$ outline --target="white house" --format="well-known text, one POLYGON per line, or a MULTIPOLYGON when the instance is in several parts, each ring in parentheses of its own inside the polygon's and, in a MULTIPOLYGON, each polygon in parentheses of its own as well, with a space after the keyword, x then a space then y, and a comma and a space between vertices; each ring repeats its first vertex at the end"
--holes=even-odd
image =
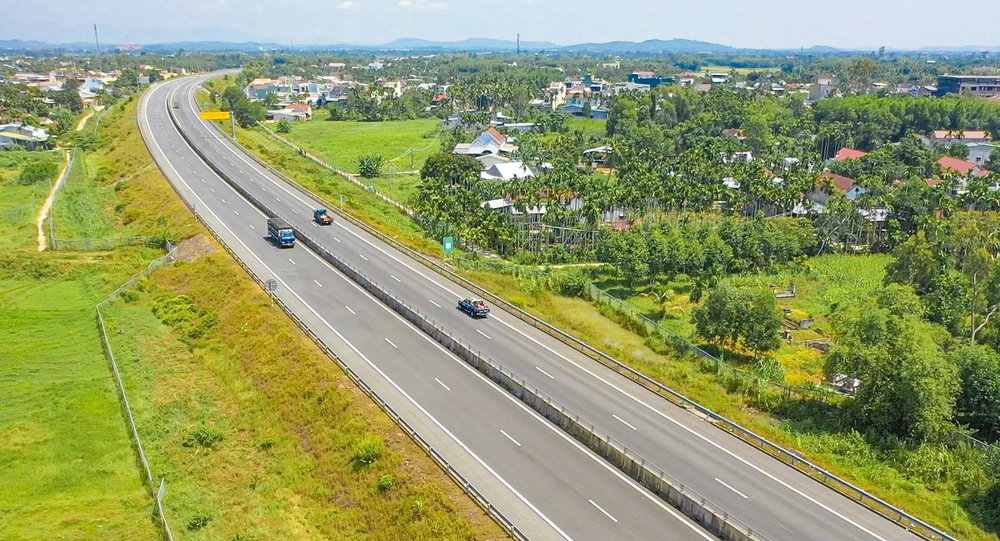
POLYGON ((518 161, 512 161, 504 163, 496 163, 481 173, 481 178, 485 180, 501 180, 508 181, 520 178, 530 178, 535 176, 533 171, 522 162, 518 161))

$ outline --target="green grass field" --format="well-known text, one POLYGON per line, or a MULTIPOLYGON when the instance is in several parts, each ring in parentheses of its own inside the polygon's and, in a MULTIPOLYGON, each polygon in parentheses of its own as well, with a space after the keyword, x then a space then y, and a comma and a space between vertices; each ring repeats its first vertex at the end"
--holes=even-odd
POLYGON ((412 203, 420 176, 414 172, 419 170, 428 157, 440 150, 440 143, 434 134, 440 123, 438 119, 375 122, 333 121, 318 118, 311 121, 294 124, 291 134, 284 134, 286 138, 339 169, 351 172, 357 172, 357 159, 364 155, 381 155, 387 162, 380 177, 365 180, 377 189, 406 204, 412 203), (393 172, 391 180, 389 174, 390 168, 393 172))
POLYGON ((606 126, 608 121, 605 120, 586 118, 567 115, 567 126, 571 132, 578 130, 583 131, 586 137, 590 138, 594 137, 603 138, 607 136, 606 126))
POLYGON ((63 188, 57 195, 52 211, 56 238, 63 239, 106 238, 130 236, 129 228, 119 223, 114 213, 109 211, 115 203, 114 185, 107 183, 107 170, 102 168, 101 156, 95 153, 78 152, 71 171, 63 188))
MULTIPOLYGON (((177 539, 456 539, 504 539, 504 533, 278 309, 213 240, 202 243, 217 253, 160 270, 125 299, 105 308, 106 319, 153 474, 167 479, 166 513, 177 539), (160 298, 188 294, 209 314, 204 336, 195 340, 158 320, 151 308, 160 298), (362 442, 382 442, 383 450, 371 467, 354 468, 362 442)), ((96 326, 93 305, 163 251, 137 245, 103 253, 35 252, 31 212, 7 204, 15 195, 28 210, 39 207, 48 187, 27 191, 9 180, 13 166, 1 160, 0 237, 19 239, 12 250, 0 249, 0 356, 0 380, 8 395, 0 408, 0 539, 160 539, 152 514, 153 499, 146 492, 96 326)), ((87 220, 125 224, 138 234, 164 233, 178 240, 206 233, 153 165, 135 125, 136 101, 101 120, 101 146, 87 160, 91 188, 111 197, 76 209, 87 220)))
POLYGON ((62 152, 5 151, 0 153, 0 189, 3 195, 0 199, 0 225, 4 233, 0 238, 0 253, 37 245, 36 238, 35 219, 50 188, 49 182, 41 182, 31 185, 22 185, 18 183, 18 177, 23 167, 29 163, 42 161, 54 163, 61 169, 65 163, 62 152))
POLYGON ((129 264, 114 261, 85 267, 75 256, 36 253, 34 220, 49 189, 48 181, 25 187, 14 181, 19 168, 30 161, 47 160, 62 164, 62 153, 13 153, 0 153, 0 238, 4 239, 0 252, 0 341, 0 383, 8 396, 0 405, 0 469, 4 472, 0 490, 0 530, 2 539, 156 539, 158 535, 151 518, 152 501, 144 487, 95 326, 94 306, 106 292, 106 282, 125 280, 129 264))

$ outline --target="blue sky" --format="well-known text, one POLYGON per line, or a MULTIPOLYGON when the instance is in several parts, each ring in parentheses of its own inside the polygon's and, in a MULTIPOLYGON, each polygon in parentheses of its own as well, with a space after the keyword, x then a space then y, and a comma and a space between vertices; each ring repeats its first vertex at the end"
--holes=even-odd
POLYGON ((189 40, 272 41, 279 43, 380 43, 404 36, 446 41, 477 37, 513 39, 519 31, 523 40, 549 41, 562 45, 596 41, 689 38, 748 48, 792 48, 818 45, 870 49, 883 45, 890 49, 929 46, 1000 45, 1000 36, 981 23, 1000 20, 1000 1, 977 2, 967 10, 935 0, 619 0, 604 2, 577 0, 302 0, 295 2, 276 0, 0 0, 0 39, 30 39, 56 42, 93 41, 92 23, 98 23, 104 43, 137 42, 142 43, 189 40), (940 24, 947 19, 961 24, 940 24))

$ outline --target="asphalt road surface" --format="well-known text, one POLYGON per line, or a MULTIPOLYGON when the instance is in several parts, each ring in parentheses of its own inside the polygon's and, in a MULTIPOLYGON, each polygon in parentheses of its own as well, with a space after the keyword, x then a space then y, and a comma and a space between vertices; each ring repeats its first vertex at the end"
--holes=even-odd
POLYGON ((262 279, 277 278, 281 283, 278 292, 329 346, 349 344, 350 352, 370 360, 368 383, 392 381, 391 390, 413 399, 406 402, 438 430, 454 435, 441 445, 462 448, 466 456, 456 451, 456 465, 471 464, 489 474, 470 467, 470 479, 516 522, 527 525, 534 537, 563 536, 581 539, 698 539, 704 534, 671 508, 651 502, 648 494, 602 465, 600 459, 562 437, 536 417, 371 299, 303 247, 280 251, 266 241, 266 218, 213 173, 180 137, 166 112, 170 106, 182 130, 221 169, 292 224, 449 331, 561 403, 677 480, 773 541, 850 539, 889 540, 919 539, 902 528, 650 392, 511 315, 495 309, 489 318, 473 320, 456 309, 457 300, 475 295, 343 220, 322 228, 311 221, 314 203, 260 166, 206 122, 199 120, 194 95, 203 76, 166 82, 146 94, 139 118, 149 136, 151 151, 179 192, 193 196, 198 213, 225 239, 262 279))
POLYGON ((279 283, 276 293, 307 325, 460 472, 531 539, 647 539, 710 540, 715 538, 588 450, 424 335, 299 243, 292 249, 279 249, 267 239, 266 217, 212 172, 182 139, 167 116, 167 97, 185 80, 155 87, 142 100, 138 117, 152 154, 179 192, 193 202, 196 211, 261 280, 274 279, 279 283))

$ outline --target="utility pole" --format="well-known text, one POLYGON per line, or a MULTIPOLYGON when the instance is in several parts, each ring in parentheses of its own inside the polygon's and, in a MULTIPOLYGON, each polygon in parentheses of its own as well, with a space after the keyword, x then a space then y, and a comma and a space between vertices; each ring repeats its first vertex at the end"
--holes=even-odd
POLYGON ((98 25, 94 24, 95 43, 96 51, 98 55, 100 54, 100 50, 98 32, 97 26, 98 25))

